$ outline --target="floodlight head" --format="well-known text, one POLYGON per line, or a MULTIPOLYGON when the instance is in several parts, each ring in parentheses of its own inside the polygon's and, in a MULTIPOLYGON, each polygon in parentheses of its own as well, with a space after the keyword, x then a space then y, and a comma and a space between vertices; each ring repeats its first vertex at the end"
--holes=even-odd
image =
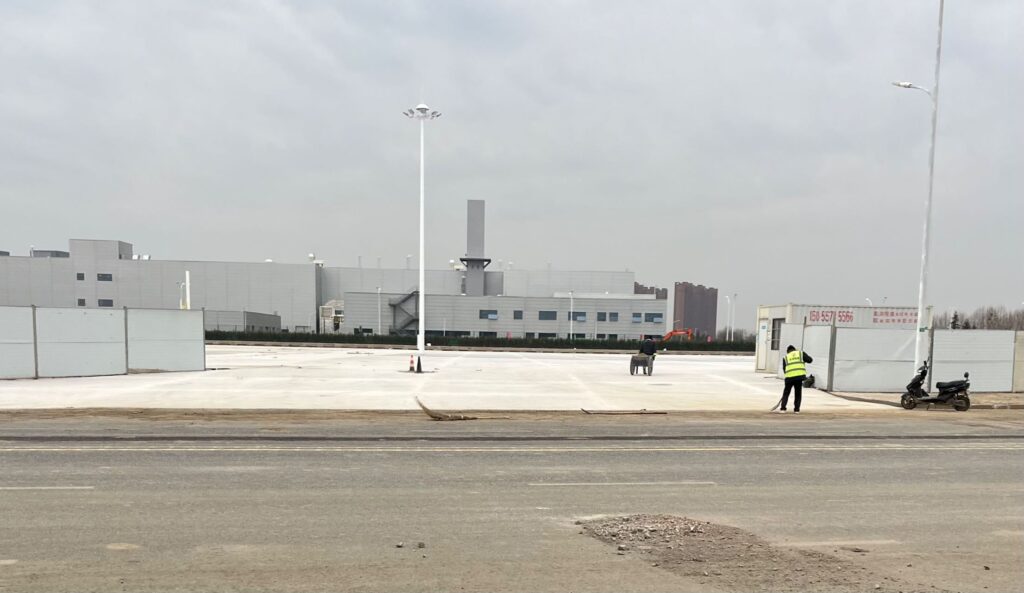
POLYGON ((428 106, 424 104, 420 104, 413 108, 405 111, 402 113, 411 119, 424 120, 430 120, 435 119, 441 116, 441 112, 432 109, 428 106))
POLYGON ((894 81, 891 83, 895 86, 902 88, 913 88, 913 87, 912 83, 904 81, 894 81))

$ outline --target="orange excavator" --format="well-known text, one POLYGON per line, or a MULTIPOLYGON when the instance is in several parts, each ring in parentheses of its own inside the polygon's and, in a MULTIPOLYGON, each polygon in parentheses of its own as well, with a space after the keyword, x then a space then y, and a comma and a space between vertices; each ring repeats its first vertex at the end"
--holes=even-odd
POLYGON ((694 332, 692 329, 682 329, 680 330, 671 330, 665 334, 661 340, 662 342, 666 342, 675 336, 684 336, 685 334, 687 340, 692 340, 694 332))

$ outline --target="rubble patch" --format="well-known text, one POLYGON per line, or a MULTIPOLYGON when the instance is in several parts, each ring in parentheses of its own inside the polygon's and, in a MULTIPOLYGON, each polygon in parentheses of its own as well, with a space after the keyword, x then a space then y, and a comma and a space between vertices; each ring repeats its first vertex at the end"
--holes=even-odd
POLYGON ((653 567, 697 580, 710 589, 725 591, 831 592, 838 593, 940 591, 934 587, 880 574, 847 559, 816 551, 776 546, 754 534, 734 527, 673 515, 640 514, 577 521, 582 533, 612 545, 615 554, 639 557, 653 567))

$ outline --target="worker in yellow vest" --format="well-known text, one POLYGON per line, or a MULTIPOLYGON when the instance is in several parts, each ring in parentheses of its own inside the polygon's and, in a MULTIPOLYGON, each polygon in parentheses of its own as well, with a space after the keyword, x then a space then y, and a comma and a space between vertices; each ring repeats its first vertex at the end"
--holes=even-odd
POLYGON ((806 376, 806 370, 805 363, 810 363, 814 360, 805 353, 797 349, 793 345, 789 345, 783 360, 784 381, 785 385, 780 407, 777 413, 786 413, 788 400, 791 390, 795 390, 794 405, 794 413, 799 415, 802 396, 802 384, 806 376))

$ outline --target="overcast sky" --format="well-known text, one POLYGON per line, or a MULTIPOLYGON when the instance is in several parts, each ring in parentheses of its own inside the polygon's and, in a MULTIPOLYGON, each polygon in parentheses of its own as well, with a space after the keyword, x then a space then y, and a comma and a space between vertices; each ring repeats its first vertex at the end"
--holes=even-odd
MULTIPOLYGON (((754 304, 791 302, 916 304, 930 128, 928 95, 888 84, 898 79, 933 85, 938 0, 777 1, 425 2, 137 1, 58 2, 5 0, 0 6, 0 248, 24 256, 30 247, 66 250, 68 238, 120 238, 155 258, 301 262, 311 250, 330 264, 402 266, 416 250, 418 129, 400 113, 422 100, 445 114, 427 132, 427 266, 439 267, 465 253, 465 200, 487 199, 487 256, 527 268, 634 270, 640 282, 662 286, 684 279, 739 294, 738 323, 752 326, 754 304)), ((936 165, 930 301, 942 310, 990 304, 1020 306, 1024 298, 1024 113, 1024 2, 951 0, 946 5, 936 165)))

